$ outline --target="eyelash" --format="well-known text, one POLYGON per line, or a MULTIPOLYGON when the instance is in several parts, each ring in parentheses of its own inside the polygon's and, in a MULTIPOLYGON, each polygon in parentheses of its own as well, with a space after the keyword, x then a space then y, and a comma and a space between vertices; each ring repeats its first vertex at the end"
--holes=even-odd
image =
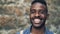
POLYGON ((31 10, 31 13, 35 13, 35 11, 31 10))
POLYGON ((41 11, 40 12, 40 13, 45 14, 47 12, 41 11))
POLYGON ((40 13, 45 13, 42 11, 40 11, 40 13))

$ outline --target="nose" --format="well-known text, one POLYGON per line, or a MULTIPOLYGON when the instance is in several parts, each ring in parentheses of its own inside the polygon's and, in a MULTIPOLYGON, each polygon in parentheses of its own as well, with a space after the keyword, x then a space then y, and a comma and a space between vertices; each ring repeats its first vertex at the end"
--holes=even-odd
POLYGON ((39 15, 38 11, 35 15, 37 18, 39 15))

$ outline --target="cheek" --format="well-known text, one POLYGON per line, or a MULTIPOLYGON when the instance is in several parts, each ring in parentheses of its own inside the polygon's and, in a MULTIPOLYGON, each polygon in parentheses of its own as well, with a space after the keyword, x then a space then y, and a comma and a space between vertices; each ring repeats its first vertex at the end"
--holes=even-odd
POLYGON ((34 14, 30 14, 30 18, 33 18, 34 16, 34 14))
POLYGON ((41 14, 42 19, 43 18, 45 18, 47 17, 43 14, 41 14))

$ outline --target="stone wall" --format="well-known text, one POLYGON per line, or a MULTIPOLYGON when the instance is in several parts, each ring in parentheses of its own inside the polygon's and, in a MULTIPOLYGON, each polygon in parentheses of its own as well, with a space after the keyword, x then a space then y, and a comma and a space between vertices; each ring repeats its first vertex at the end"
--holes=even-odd
MULTIPOLYGON (((30 11, 29 13, 30 9, 29 11, 32 0, 0 0, 0 34, 14 34, 18 31, 25 29, 29 26, 30 26, 29 17, 29 15, 30 11)), ((59 21, 60 23, 59 19, 60 21, 60 14, 59 16, 60 12, 60 3, 59 2, 60 0, 46 0, 46 1, 48 5, 46 6, 48 6, 48 10, 50 15, 49 18, 46 23, 47 23, 47 27, 51 30, 56 33, 60 33, 60 26, 59 21)))

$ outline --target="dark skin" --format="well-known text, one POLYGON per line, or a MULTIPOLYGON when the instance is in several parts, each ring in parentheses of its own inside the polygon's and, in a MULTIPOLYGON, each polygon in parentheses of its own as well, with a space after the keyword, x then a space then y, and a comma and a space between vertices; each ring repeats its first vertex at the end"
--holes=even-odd
POLYGON ((38 3, 35 3, 31 6, 30 11, 30 20, 32 24, 32 28, 31 33, 34 34, 44 34, 45 28, 44 29, 45 25, 45 22, 47 18, 48 13, 46 13, 46 9, 47 9, 45 5, 37 2, 38 3))

